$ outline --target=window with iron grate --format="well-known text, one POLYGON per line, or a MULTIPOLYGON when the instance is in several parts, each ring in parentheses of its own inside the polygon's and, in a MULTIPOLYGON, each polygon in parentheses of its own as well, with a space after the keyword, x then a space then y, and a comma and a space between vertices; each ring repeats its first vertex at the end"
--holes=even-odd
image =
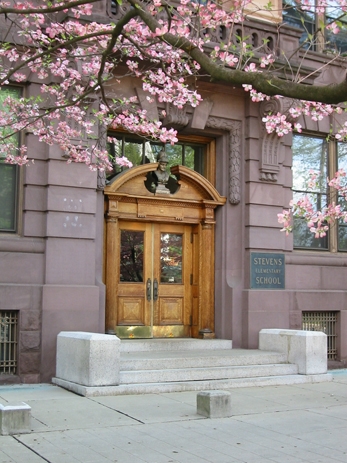
POLYGON ((324 332, 327 336, 327 356, 328 360, 337 360, 337 322, 338 312, 302 312, 302 329, 308 331, 319 331, 324 332))
POLYGON ((18 311, 0 311, 0 375, 4 374, 11 375, 16 374, 17 370, 17 358, 18 336, 18 311))

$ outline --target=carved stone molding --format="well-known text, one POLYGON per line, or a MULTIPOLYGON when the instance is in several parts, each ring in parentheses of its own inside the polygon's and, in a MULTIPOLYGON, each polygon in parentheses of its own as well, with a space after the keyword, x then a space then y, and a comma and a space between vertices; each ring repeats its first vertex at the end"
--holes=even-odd
POLYGON ((260 105, 260 116, 262 117, 270 113, 273 114, 281 113, 286 115, 288 121, 294 120, 290 117, 289 109, 297 104, 297 100, 289 98, 270 98, 270 100, 263 101, 260 105))
POLYGON ((187 126, 189 122, 189 117, 186 113, 186 106, 183 108, 178 108, 177 106, 170 104, 166 104, 166 115, 163 121, 163 126, 168 126, 177 130, 180 130, 187 126))
POLYGON ((206 124, 206 127, 229 131, 229 202, 232 204, 239 204, 241 200, 241 133, 242 125, 241 121, 235 121, 223 118, 213 117, 209 117, 206 124))
MULTIPOLYGON (((280 169, 279 159, 280 159, 281 140, 276 133, 268 134, 266 131, 265 126, 263 123, 262 132, 262 151, 260 163, 260 180, 267 182, 277 182, 280 169)), ((270 113, 273 114, 281 113, 286 115, 289 122, 293 120, 290 116, 289 110, 295 103, 295 99, 283 98, 271 98, 270 100, 262 102, 260 106, 260 117, 261 119, 266 115, 270 113)))
POLYGON ((281 144, 280 139, 276 133, 272 134, 264 134, 262 146, 262 154, 260 164, 260 180, 265 181, 273 182, 277 182, 278 178, 278 174, 280 169, 279 160, 279 152, 281 144))

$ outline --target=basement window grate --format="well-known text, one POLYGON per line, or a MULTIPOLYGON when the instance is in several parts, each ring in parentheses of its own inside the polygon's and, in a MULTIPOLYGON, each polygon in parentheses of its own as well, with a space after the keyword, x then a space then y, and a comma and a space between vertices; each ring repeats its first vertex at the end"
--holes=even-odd
POLYGON ((17 339, 18 327, 18 312, 14 311, 0 311, 0 374, 9 374, 11 375, 16 374, 17 366, 17 347, 18 343, 17 339))
POLYGON ((337 312, 302 312, 302 329, 309 331, 320 331, 324 332, 327 336, 327 356, 328 360, 337 360, 337 330, 336 332, 337 324, 337 312))

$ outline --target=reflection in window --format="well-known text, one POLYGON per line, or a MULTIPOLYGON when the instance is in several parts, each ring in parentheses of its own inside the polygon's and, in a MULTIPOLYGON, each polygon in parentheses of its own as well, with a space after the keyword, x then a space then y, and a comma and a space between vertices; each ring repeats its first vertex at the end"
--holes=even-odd
MULTIPOLYGON (((188 143, 178 143, 174 145, 168 144, 164 145, 161 143, 145 141, 135 136, 118 134, 110 136, 116 141, 108 145, 109 152, 112 158, 119 157, 126 157, 135 166, 144 164, 157 162, 157 154, 164 148, 169 159, 168 168, 177 165, 183 165, 192 169, 204 175, 204 168, 205 146, 203 145, 188 143)), ((115 164, 115 170, 111 177, 125 169, 115 164)))
POLYGON ((327 7, 326 14, 326 25, 330 24, 335 22, 339 28, 339 32, 337 34, 333 34, 329 29, 325 28, 326 40, 326 48, 342 53, 347 51, 347 15, 342 11, 340 6, 335 2, 328 1, 328 6, 330 3, 331 7, 327 7))
MULTIPOLYGON (((342 169, 347 173, 347 143, 337 142, 337 170, 342 169)), ((347 251, 347 224, 341 218, 338 224, 338 251, 347 251)), ((341 206, 341 210, 346 210, 347 206, 347 202, 344 198, 339 196, 338 198, 338 202, 341 206)))
POLYGON ((309 47, 314 36, 316 27, 315 23, 316 19, 315 17, 314 6, 312 6, 311 11, 307 10, 301 10, 295 0, 284 0, 283 3, 283 8, 282 13, 283 17, 283 21, 286 25, 297 28, 302 30, 303 32, 299 41, 305 48, 309 47))
POLYGON ((143 270, 144 236, 144 232, 140 231, 125 230, 121 230, 120 266, 120 282, 143 282, 143 270))
MULTIPOLYGON (((292 148, 293 158, 292 172, 293 174, 293 201, 307 194, 315 208, 318 210, 327 205, 327 185, 328 147, 328 143, 326 139, 315 137, 298 135, 294 135, 292 148), (309 172, 312 170, 320 173, 318 178, 317 185, 312 191, 308 185, 310 178, 309 172)), ((316 239, 313 233, 308 229, 306 221, 300 218, 294 218, 294 226, 293 230, 294 238, 294 248, 322 249, 328 249, 328 237, 316 239)))
POLYGON ((347 52, 347 16, 339 4, 332 0, 327 0, 323 6, 326 12, 321 12, 321 5, 317 10, 318 0, 309 0, 305 3, 304 7, 294 0, 284 0, 282 12, 283 18, 283 22, 288 25, 302 30, 302 35, 299 41, 306 48, 310 48, 316 51, 330 50, 338 53, 347 52), (340 31, 336 34, 332 33, 326 26, 335 23, 338 27, 340 31))
MULTIPOLYGON (((1 141, 0 143, 0 231, 15 232, 17 227, 17 201, 19 169, 16 165, 5 164, 4 160, 4 156, 1 151, 1 141)), ((0 87, 0 105, 4 108, 1 104, 8 96, 20 98, 21 89, 16 87, 0 87)), ((19 136, 17 134, 11 136, 9 140, 19 146, 19 136)), ((0 127, 0 136, 10 135, 9 130, 0 127)))
POLYGON ((160 242, 160 283, 177 283, 182 284, 182 249, 183 239, 182 235, 178 234, 165 233, 161 233, 160 242))

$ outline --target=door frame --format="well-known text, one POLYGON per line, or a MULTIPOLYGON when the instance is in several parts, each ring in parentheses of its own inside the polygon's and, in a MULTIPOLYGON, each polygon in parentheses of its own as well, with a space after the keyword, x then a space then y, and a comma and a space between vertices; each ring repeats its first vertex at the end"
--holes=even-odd
MULTIPOLYGON (((221 196, 210 182, 200 174, 184 166, 173 166, 170 170, 172 175, 176 177, 178 185, 177 191, 172 194, 155 194, 146 189, 145 183, 147 174, 156 170, 158 163, 152 163, 135 167, 123 172, 110 184, 104 189, 105 199, 105 270, 106 296, 106 333, 114 333, 117 325, 117 300, 118 286, 117 267, 119 248, 119 220, 138 222, 169 223, 193 225, 193 231, 191 237, 193 245, 193 269, 191 281, 192 289, 191 294, 192 314, 190 337, 211 338, 215 337, 214 292, 214 242, 215 208, 225 204, 226 198, 221 196)), ((136 337, 130 330, 129 338, 136 337)))

